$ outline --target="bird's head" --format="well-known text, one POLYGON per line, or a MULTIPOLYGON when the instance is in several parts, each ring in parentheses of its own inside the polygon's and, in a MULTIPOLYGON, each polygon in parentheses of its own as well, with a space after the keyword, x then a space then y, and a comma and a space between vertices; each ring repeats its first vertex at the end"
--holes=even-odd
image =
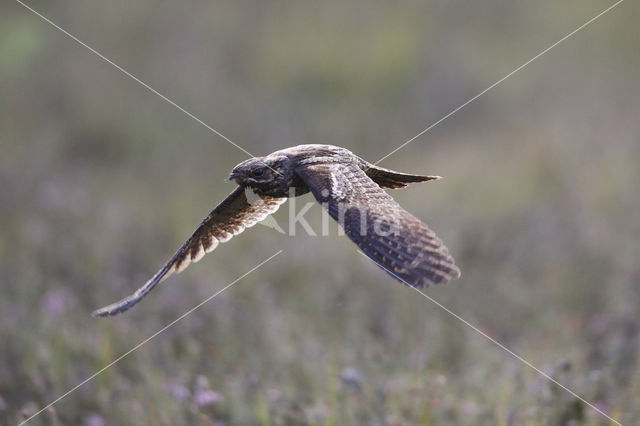
POLYGON ((266 195, 278 196, 274 193, 287 192, 291 178, 291 172, 286 170, 286 157, 268 157, 257 157, 246 160, 234 167, 228 179, 234 181, 239 185, 244 186, 248 186, 266 195))

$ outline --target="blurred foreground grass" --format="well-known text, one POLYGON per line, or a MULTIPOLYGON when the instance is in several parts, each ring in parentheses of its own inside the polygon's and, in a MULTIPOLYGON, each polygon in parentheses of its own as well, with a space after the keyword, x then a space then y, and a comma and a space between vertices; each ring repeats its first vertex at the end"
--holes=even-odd
MULTIPOLYGON (((609 424, 605 419, 413 291, 394 282, 359 254, 345 237, 308 237, 300 227, 295 238, 258 226, 222 246, 186 272, 168 280, 131 312, 107 320, 89 318, 91 310, 130 293, 161 265, 209 210, 233 188, 223 180, 244 155, 19 7, 8 2, 0 7, 0 289, 0 424, 17 424, 278 250, 282 254, 37 417, 30 424, 142 425, 199 424, 499 424, 609 424)), ((447 179, 392 192, 400 203, 426 222, 445 240, 464 272, 460 280, 427 293, 626 425, 637 422, 640 404, 640 294, 639 97, 636 5, 625 4, 383 163, 386 168, 444 175, 447 179)), ((257 155, 300 143, 333 143, 374 161, 603 9, 602 2, 482 3, 439 2, 286 4, 251 2, 109 5, 65 1, 55 4, 33 3, 38 9, 257 155)), ((319 205, 308 216, 313 228, 320 229, 319 205)), ((287 224, 287 204, 275 216, 281 225, 287 224)))

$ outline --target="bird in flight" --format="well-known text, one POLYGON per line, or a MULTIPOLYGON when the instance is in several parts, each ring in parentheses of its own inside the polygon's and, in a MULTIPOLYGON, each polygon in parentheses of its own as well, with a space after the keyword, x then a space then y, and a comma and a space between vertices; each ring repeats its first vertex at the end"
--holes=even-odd
POLYGON ((111 316, 126 311, 141 300, 151 289, 174 273, 178 273, 216 248, 219 243, 227 241, 275 212, 286 199, 311 192, 315 198, 342 227, 346 235, 370 258, 392 276, 406 284, 420 288, 433 284, 445 283, 460 276, 460 271, 443 243, 424 223, 401 207, 383 188, 404 188, 410 183, 439 179, 439 176, 425 176, 401 173, 375 166, 344 148, 328 145, 309 144, 287 148, 262 157, 251 158, 240 163, 232 171, 229 178, 239 184, 201 223, 189 238, 163 267, 137 291, 120 301, 93 312, 92 316, 111 316))

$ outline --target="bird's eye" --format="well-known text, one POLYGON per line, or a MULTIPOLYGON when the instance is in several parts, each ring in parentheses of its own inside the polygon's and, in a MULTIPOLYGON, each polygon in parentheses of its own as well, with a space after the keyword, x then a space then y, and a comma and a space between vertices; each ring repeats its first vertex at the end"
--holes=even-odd
POLYGON ((262 176, 264 173, 264 168, 260 167, 253 169, 252 174, 257 177, 262 176))

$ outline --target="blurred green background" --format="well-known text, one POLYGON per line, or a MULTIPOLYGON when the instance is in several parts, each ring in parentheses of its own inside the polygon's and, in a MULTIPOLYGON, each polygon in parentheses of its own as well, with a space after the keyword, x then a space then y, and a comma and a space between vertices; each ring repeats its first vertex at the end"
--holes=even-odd
MULTIPOLYGON (((415 292, 398 284, 360 255, 344 236, 310 237, 301 228, 294 238, 260 225, 225 244, 195 266, 165 282, 133 310, 112 319, 93 319, 88 313, 133 291, 156 271, 201 220, 234 187, 224 178, 246 155, 13 1, 4 1, 0 10, 0 424, 17 424, 281 248, 282 254, 28 423, 34 425, 318 424, 327 425, 473 424, 477 425, 606 424, 610 422, 415 292)), ((427 293, 626 425, 640 417, 640 171, 639 4, 627 1, 383 162, 382 166, 402 171, 443 175, 447 179, 392 192, 401 205, 428 223, 447 244, 464 273, 461 279, 427 293)), ((36 9, 257 156, 303 142, 341 145, 374 162, 613 3, 602 1, 324 1, 108 2, 30 1, 36 9)), ((320 228, 320 205, 307 216, 313 228, 320 228)), ((274 218, 287 225, 287 204, 274 218)))

